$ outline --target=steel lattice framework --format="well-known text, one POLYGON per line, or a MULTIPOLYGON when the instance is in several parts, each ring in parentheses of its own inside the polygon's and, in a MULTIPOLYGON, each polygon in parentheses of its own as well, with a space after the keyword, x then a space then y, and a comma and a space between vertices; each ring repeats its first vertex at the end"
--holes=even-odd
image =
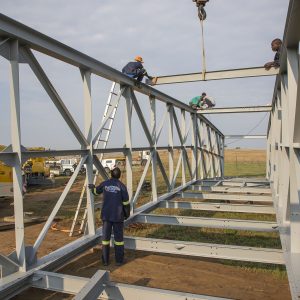
MULTIPOLYGON (((144 223, 259 231, 279 232, 283 249, 274 249, 200 243, 133 237, 125 237, 125 247, 129 249, 221 259, 248 261, 286 265, 293 299, 300 298, 300 150, 300 94, 297 87, 299 79, 300 1, 291 0, 288 12, 280 70, 265 71, 261 68, 207 72, 207 74, 189 74, 157 77, 157 84, 208 80, 277 75, 272 107, 222 108, 209 113, 231 113, 271 111, 268 132, 268 180, 256 180, 224 179, 224 135, 204 117, 205 111, 197 113, 185 104, 145 84, 140 84, 116 70, 61 43, 5 16, 0 14, 0 54, 10 61, 10 74, 11 126, 12 146, 0 155, 0 160, 13 167, 16 251, 9 256, 0 255, 0 266, 3 277, 0 281, 0 299, 10 298, 29 287, 33 287, 73 294, 76 299, 140 299, 140 293, 146 299, 221 299, 214 297, 175 292, 110 282, 108 271, 98 271, 91 279, 61 274, 53 272, 81 253, 99 243, 103 230, 95 227, 93 195, 87 190, 87 232, 84 236, 41 258, 37 258, 37 252, 58 211, 63 203, 82 166, 86 165, 86 182, 92 182, 94 164, 103 178, 108 177, 98 157, 101 153, 122 152, 126 158, 126 180, 131 200, 132 214, 125 225, 135 222, 144 223), (63 156, 64 155, 79 155, 81 160, 60 197, 33 246, 26 246, 24 240, 24 230, 21 162, 31 157, 63 156), (80 149, 52 151, 24 151, 21 145, 19 63, 28 64, 80 144, 80 149), (97 137, 92 135, 92 110, 91 75, 99 76, 120 84, 122 88, 122 100, 125 104, 125 146, 118 148, 96 149, 94 145, 97 137), (84 132, 80 129, 36 58, 32 49, 78 68, 81 74, 84 104, 84 132), (157 207, 217 211, 276 214, 277 222, 203 218, 150 214, 157 207), (150 149, 151 154, 135 193, 133 187, 132 152, 150 149), (144 147, 134 147, 132 140, 132 116, 135 111, 150 146, 144 147), (152 200, 141 207, 136 206, 147 171, 151 167, 152 200), (150 126, 148 126, 137 96, 140 94, 148 95, 150 105, 150 126), (165 103, 166 111, 161 124, 157 126, 156 105, 158 101, 165 103), (163 147, 156 146, 165 122, 168 128, 168 144, 163 147), (168 192, 160 197, 157 191, 157 175, 159 169, 168 192), (164 167, 158 150, 168 150, 168 172, 164 167), (180 187, 174 187, 180 170, 183 176, 180 187), (174 159, 174 149, 180 150, 180 157, 176 166, 174 159), (175 145, 174 132, 178 137, 180 145, 175 145), (198 199, 198 202, 180 200, 183 198, 198 199), (186 119, 190 119, 190 128, 186 128, 186 119), (190 136, 191 145, 186 144, 190 136)), ((265 138, 262 136, 243 136, 247 138, 265 138)))

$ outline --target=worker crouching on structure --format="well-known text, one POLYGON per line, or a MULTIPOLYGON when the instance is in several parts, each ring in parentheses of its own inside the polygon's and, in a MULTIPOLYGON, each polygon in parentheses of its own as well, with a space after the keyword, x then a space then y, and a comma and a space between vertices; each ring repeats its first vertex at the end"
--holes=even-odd
POLYGON ((151 80, 153 79, 153 77, 148 75, 147 71, 144 68, 142 64, 144 63, 144 62, 141 56, 137 56, 136 55, 135 60, 136 61, 130 62, 123 67, 122 72, 123 73, 130 77, 135 79, 141 83, 144 77, 145 76, 151 80))
POLYGON ((212 97, 208 97, 206 93, 202 93, 202 95, 201 96, 197 96, 191 99, 189 103, 189 104, 192 108, 196 110, 207 109, 214 107, 216 105, 215 102, 212 97))
POLYGON ((98 195, 103 193, 103 203, 101 213, 101 218, 103 222, 102 243, 102 262, 106 267, 109 263, 110 242, 112 230, 114 235, 115 261, 118 266, 124 263, 124 242, 123 238, 124 224, 124 219, 128 218, 130 214, 130 205, 128 192, 126 187, 119 179, 121 175, 121 172, 119 168, 114 168, 111 172, 111 178, 103 182, 97 187, 93 184, 87 185, 94 195, 98 195))
POLYGON ((271 44, 271 48, 273 52, 277 52, 275 54, 274 61, 266 63, 264 66, 266 70, 268 70, 273 67, 275 68, 279 68, 280 66, 280 52, 282 44, 282 43, 281 39, 277 38, 273 40, 271 44))

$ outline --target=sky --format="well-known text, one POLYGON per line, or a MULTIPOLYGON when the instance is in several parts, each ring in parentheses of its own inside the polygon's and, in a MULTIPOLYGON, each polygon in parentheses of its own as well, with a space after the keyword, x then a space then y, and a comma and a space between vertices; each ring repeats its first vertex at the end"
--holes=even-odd
MULTIPOLYGON (((106 64, 119 70, 137 55, 143 56, 148 73, 153 76, 200 72, 202 67, 201 56, 201 38, 200 25, 195 4, 190 0, 114 0, 90 1, 68 0, 12 0, 8 1, 0 0, 2 13, 86 54, 106 64)), ((234 0, 210 0, 206 7, 207 17, 205 24, 205 42, 207 71, 263 66, 265 62, 272 60, 274 56, 269 43, 276 37, 282 38, 288 6, 288 0, 254 0, 250 1, 234 0)), ((43 146, 53 149, 72 149, 78 147, 78 143, 27 65, 20 65, 20 78, 22 141, 23 146, 43 146)), ((192 97, 200 94, 204 91, 215 99, 218 107, 258 105, 271 104, 275 77, 261 77, 218 81, 187 83, 157 86, 158 89, 187 104, 192 97)), ((77 68, 35 52, 37 58, 78 124, 83 131, 83 93, 81 77, 77 68)), ((246 134, 255 128, 250 134, 266 134, 268 119, 267 113, 251 114, 211 115, 207 117, 226 135, 246 134)), ((0 144, 10 145, 10 133, 9 128, 10 116, 9 82, 8 78, 9 64, 4 58, 0 57, 0 144)), ((112 82, 93 76, 92 81, 93 111, 94 131, 99 126, 112 82)), ((122 100, 116 118, 109 146, 121 148, 124 144, 124 100, 122 100)), ((133 117, 133 141, 135 146, 147 145, 146 140, 136 116, 133 117)), ((266 144, 264 140, 246 141, 233 141, 229 140, 225 142, 230 147, 264 148, 266 144)), ((136 94, 149 125, 150 119, 149 102, 146 96, 136 94)), ((157 103, 157 118, 159 123, 165 109, 165 104, 157 103)), ((167 145, 167 131, 165 127, 159 145, 167 145)))

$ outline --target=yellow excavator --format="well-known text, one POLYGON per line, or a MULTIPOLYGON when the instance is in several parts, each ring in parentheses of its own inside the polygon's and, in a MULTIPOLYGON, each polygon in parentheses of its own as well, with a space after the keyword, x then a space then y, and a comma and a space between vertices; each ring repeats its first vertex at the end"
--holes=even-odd
MULTIPOLYGON (((24 163, 22 167, 23 173, 23 179, 24 187, 27 185, 40 185, 47 184, 53 182, 49 179, 50 173, 50 168, 46 166, 45 162, 46 162, 47 158, 30 158, 24 163)), ((0 197, 13 197, 13 189, 12 168, 6 165, 0 161, 0 197)), ((35 147, 33 148, 29 148, 26 150, 33 151, 43 151, 46 149, 42 147, 35 147)))
POLYGON ((12 197, 13 195, 13 188, 12 181, 13 183, 12 174, 12 168, 6 165, 2 162, 0 160, 0 197, 12 197))

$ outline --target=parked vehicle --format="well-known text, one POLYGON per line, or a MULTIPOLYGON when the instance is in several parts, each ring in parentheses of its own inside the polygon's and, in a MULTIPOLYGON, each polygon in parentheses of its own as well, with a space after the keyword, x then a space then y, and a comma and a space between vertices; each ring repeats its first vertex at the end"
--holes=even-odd
POLYGON ((150 151, 146 150, 148 151, 141 151, 139 155, 139 158, 142 166, 145 166, 150 157, 150 151))
POLYGON ((63 175, 67 176, 71 176, 74 172, 77 165, 77 160, 75 159, 62 159, 59 161, 60 165, 60 173, 63 175))

